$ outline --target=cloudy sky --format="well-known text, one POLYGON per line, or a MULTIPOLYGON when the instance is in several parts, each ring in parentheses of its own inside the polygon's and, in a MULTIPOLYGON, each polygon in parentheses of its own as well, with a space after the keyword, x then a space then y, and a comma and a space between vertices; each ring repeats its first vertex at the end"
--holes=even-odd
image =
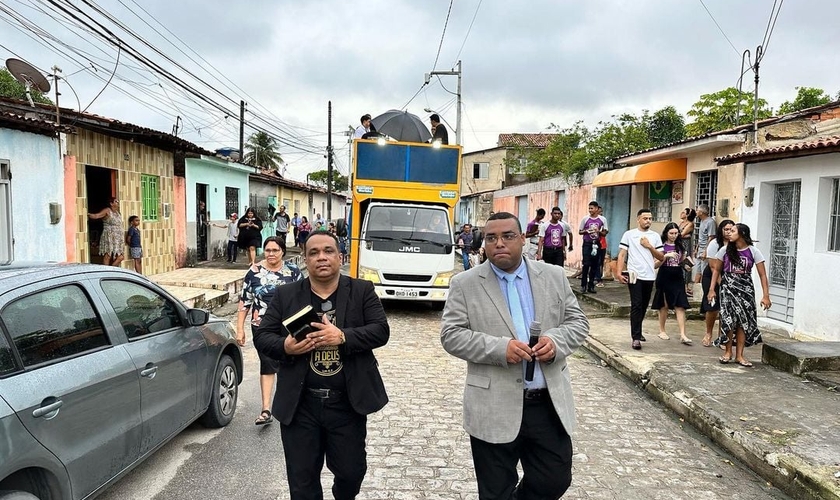
MULTIPOLYGON (((248 101, 247 121, 271 130, 286 142, 280 149, 287 163, 287 177, 303 180, 307 172, 326 168, 323 152, 327 142, 327 101, 333 104, 333 138, 339 170, 347 174, 347 130, 364 112, 376 115, 393 108, 405 108, 428 121, 424 108, 437 110, 450 125, 450 140, 454 141, 456 76, 442 76, 421 89, 425 72, 450 70, 462 59, 462 142, 466 151, 494 147, 499 133, 544 131, 551 123, 567 126, 581 119, 591 126, 616 114, 673 105, 684 114, 701 95, 735 85, 741 71, 741 51, 754 49, 762 41, 775 0, 549 0, 509 1, 453 0, 430 0, 306 1, 250 0, 244 3, 215 0, 74 0, 80 12, 63 0, 1 0, 0 9, 0 58, 20 57, 45 70, 57 64, 79 96, 62 88, 61 104, 169 132, 179 115, 183 122, 179 135, 209 149, 238 145, 238 101, 248 101), (127 43, 120 52, 74 20, 66 19, 52 2, 91 24, 88 14, 127 43), (131 54, 138 52, 208 98, 213 104, 192 95, 139 63, 131 54), (94 10, 100 8, 159 50, 159 54, 94 10), (173 65, 173 60, 188 70, 192 76, 173 65)), ((836 0, 781 0, 781 9, 761 66, 760 94, 775 108, 795 96, 795 86, 817 86, 835 95, 840 88, 840 65, 836 63, 840 32, 831 20, 840 19, 840 3, 836 0)), ((744 85, 752 89, 751 72, 744 85)))

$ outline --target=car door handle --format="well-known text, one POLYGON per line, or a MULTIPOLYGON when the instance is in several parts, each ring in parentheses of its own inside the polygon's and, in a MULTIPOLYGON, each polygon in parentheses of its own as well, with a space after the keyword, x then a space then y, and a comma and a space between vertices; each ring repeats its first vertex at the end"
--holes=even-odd
POLYGON ((34 410, 32 414, 34 418, 39 418, 54 412, 58 410, 63 404, 63 400, 57 400, 52 403, 45 406, 42 406, 34 410))
POLYGON ((151 378, 155 378, 154 377, 158 369, 158 367, 153 365, 154 366, 148 366, 144 369, 140 371, 140 375, 143 377, 151 378))

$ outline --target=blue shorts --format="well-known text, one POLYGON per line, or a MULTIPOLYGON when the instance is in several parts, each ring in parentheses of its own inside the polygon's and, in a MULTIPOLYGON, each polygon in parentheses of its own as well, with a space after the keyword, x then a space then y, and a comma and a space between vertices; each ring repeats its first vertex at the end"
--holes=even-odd
POLYGON ((129 254, 132 259, 141 259, 142 257, 142 247, 130 247, 129 250, 130 250, 129 254))

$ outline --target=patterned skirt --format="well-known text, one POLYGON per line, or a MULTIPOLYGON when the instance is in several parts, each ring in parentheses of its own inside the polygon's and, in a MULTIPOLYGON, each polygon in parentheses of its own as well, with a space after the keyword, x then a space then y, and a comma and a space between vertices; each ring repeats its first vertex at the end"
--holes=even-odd
POLYGON ((715 345, 725 344, 727 340, 727 332, 736 332, 739 327, 745 332, 746 346, 751 346, 762 342, 761 334, 757 325, 757 313, 754 288, 750 274, 723 273, 719 296, 720 306, 720 316, 721 336, 715 341, 715 345))

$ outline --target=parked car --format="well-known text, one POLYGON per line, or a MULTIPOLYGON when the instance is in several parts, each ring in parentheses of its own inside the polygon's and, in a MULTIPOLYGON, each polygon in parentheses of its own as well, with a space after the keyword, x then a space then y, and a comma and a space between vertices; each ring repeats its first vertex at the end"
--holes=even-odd
POLYGON ((243 370, 243 359, 230 324, 200 309, 189 309, 145 277, 123 269, 83 264, 0 266, 0 466, 0 500, 35 499, 81 499, 95 496, 196 420, 210 427, 224 427, 233 419, 243 370))

